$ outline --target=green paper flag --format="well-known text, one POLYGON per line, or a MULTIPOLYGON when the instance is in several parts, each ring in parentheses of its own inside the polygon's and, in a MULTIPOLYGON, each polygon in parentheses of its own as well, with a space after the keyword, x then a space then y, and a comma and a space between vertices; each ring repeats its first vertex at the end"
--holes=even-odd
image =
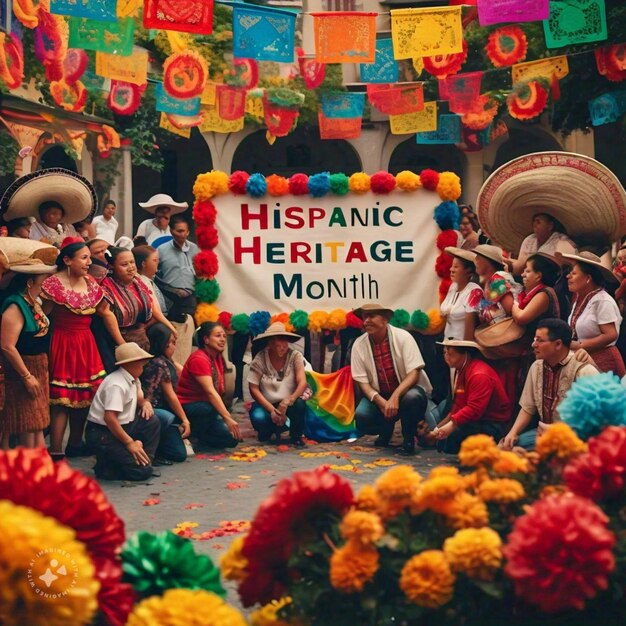
POLYGON ((567 2, 550 1, 550 18, 543 23, 547 48, 556 48, 565 46, 607 40, 607 26, 604 0, 567 0, 567 2))
POLYGON ((133 18, 124 18, 114 22, 106 22, 94 20, 87 18, 70 18, 69 47, 97 51, 129 57, 132 53, 135 23, 133 18))

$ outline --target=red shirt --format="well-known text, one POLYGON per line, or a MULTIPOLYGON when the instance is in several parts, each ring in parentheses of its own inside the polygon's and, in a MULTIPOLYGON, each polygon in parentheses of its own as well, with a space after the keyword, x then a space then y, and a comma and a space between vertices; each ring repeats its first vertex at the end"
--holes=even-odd
POLYGON ((214 368, 218 369, 218 384, 215 384, 216 389, 220 395, 224 392, 223 375, 223 367, 220 372, 221 355, 217 359, 213 360, 204 350, 196 350, 188 359, 184 366, 179 379, 176 392, 181 404, 197 402, 208 402, 207 395, 195 377, 207 376, 215 379, 214 374, 214 368))
POLYGON ((388 398, 396 390, 400 383, 396 374, 390 347, 389 337, 386 337, 384 341, 378 344, 373 344, 373 355, 377 373, 380 392, 383 397, 388 398))
POLYGON ((453 406, 451 412, 451 420, 458 425, 474 421, 484 421, 505 422, 509 420, 511 416, 512 402, 508 397, 501 381, 494 369, 482 360, 469 357, 468 361, 462 369, 458 370, 456 379, 453 406))

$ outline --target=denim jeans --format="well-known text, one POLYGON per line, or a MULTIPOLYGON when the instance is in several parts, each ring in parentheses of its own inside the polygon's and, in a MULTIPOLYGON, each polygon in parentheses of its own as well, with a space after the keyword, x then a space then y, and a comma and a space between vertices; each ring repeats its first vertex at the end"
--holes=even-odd
POLYGON ((290 425, 280 427, 273 423, 269 413, 262 406, 255 402, 253 404, 250 411, 250 418, 252 425, 257 432, 260 441, 267 441, 273 433, 280 433, 289 430, 292 441, 296 441, 301 438, 304 430, 304 424, 306 413, 306 402, 299 397, 290 408, 287 409, 286 414, 290 421, 290 425))
POLYGON ((238 442, 231 434, 226 425, 223 419, 209 402, 195 402, 184 404, 183 408, 190 422, 192 435, 198 438, 200 442, 210 447, 217 448, 232 448, 237 446, 238 442))
POLYGON ((502 425, 496 422, 484 421, 475 421, 460 425, 457 429, 453 431, 449 437, 445 439, 437 441, 437 451, 450 454, 458 454, 463 441, 470 436, 480 434, 485 434, 491 436, 497 444, 503 436, 503 430, 502 425))
POLYGON ((161 427, 159 444, 157 449, 156 456, 175 462, 182 462, 186 460, 187 456, 186 449, 179 430, 177 422, 175 424, 176 417, 173 413, 165 409, 159 408, 154 410, 156 417, 160 420, 161 427))

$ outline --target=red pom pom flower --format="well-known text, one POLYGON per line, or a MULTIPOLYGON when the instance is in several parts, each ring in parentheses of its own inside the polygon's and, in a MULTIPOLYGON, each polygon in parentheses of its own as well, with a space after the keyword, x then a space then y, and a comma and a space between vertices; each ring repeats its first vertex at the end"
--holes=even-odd
POLYGON ((219 265, 217 255, 211 250, 201 250, 194 258, 193 263, 197 276, 204 278, 213 278, 218 273, 219 265))
POLYGON ((456 230, 449 229, 441 232, 438 236, 436 240, 436 244, 438 249, 442 251, 447 247, 456 247, 459 242, 459 236, 456 230))
POLYGON ((439 173, 434 170, 430 169, 424 169, 420 174, 420 179, 423 187, 430 191, 436 191, 437 186, 439 182, 439 173))
POLYGON ((199 247, 204 250, 215 248, 219 241, 218 232, 215 226, 198 226, 196 229, 196 241, 199 247))
POLYGON ((452 266, 453 258, 452 256, 444 253, 441 253, 436 260, 435 266, 435 270, 438 276, 443 279, 449 279, 451 266, 452 266))
POLYGON ((495 29, 489 36, 486 48, 487 55, 492 63, 496 67, 502 67, 511 66, 523 60, 526 56, 528 44, 526 36, 523 30, 517 26, 510 25, 495 29))
POLYGON ((216 220, 217 212, 213 203, 209 199, 204 201, 196 201, 193 208, 193 218, 195 223, 199 226, 212 226, 216 220))
POLYGON ((349 311, 346 315, 346 326, 350 328, 362 329, 363 325, 363 321, 359 317, 355 315, 353 311, 349 311))
POLYGON ((220 322, 226 330, 230 330, 231 329, 231 325, 232 315, 230 312, 226 311, 221 311, 218 317, 218 322, 220 322))
POLYGON ((440 302, 443 302, 448 292, 451 285, 451 281, 449 278, 445 278, 441 280, 439 287, 439 298, 440 302))
POLYGON ((231 192, 237 195, 246 195, 246 185, 248 181, 249 177, 248 173, 244 171, 236 171, 231 174, 229 180, 228 187, 231 192))
POLYGON ((308 176, 305 174, 299 173, 295 174, 289 178, 289 190, 291 194, 296 195, 304 195, 308 194, 308 176))
POLYGON ((532 80, 528 82, 518 86, 509 95, 507 99, 507 103, 509 114, 516 119, 521 120, 530 120, 540 115, 544 110, 548 102, 548 89, 543 86, 539 80, 532 80))
POLYGON ((467 43, 464 39, 462 52, 458 53, 432 56, 423 58, 424 69, 430 74, 439 78, 444 78, 450 75, 457 74, 466 60, 468 53, 468 48, 467 43))
POLYGON ((379 194, 387 194, 393 191, 396 187, 396 181, 395 176, 388 172, 382 171, 374 174, 370 177, 370 185, 372 192, 379 194))
POLYGON ((582 610, 586 602, 608 587, 608 577, 615 567, 615 559, 612 550, 616 540, 615 536, 607 527, 608 519, 601 509, 588 499, 569 494, 542 498, 528 508, 526 514, 517 519, 503 552, 508 561, 504 573, 513 581, 516 595, 547 613, 554 613, 571 609, 582 610))

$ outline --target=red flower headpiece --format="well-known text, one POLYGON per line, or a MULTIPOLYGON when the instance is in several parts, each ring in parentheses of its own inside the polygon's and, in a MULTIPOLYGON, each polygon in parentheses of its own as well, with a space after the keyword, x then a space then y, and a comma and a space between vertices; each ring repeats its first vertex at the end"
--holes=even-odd
POLYGON ((84 245, 86 245, 84 238, 78 237, 69 236, 64 238, 61 244, 60 249, 62 250, 66 247, 73 244, 80 243, 84 245))

